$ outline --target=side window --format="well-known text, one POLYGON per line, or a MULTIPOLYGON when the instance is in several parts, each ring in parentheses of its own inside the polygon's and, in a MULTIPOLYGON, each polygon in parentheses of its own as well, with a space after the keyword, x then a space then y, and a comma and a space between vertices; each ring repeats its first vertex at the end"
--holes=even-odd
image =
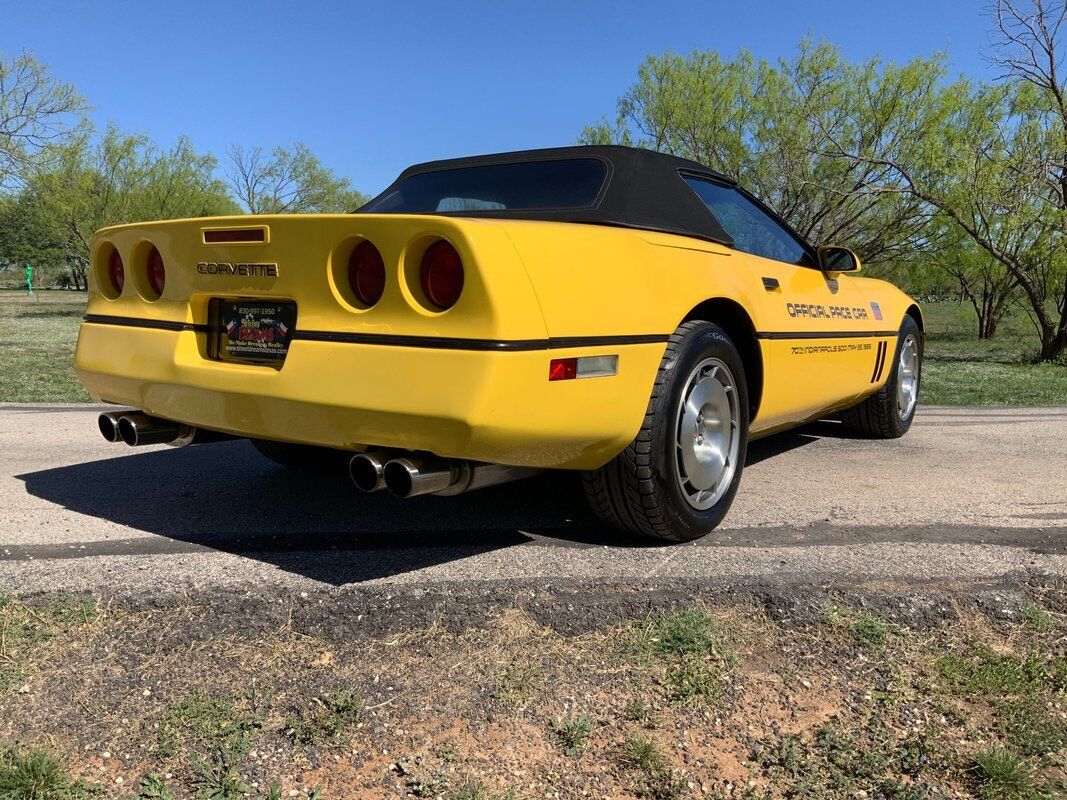
POLYGON ((735 189, 711 181, 683 175, 685 181, 734 240, 734 246, 741 251, 762 257, 797 265, 810 265, 810 259, 804 246, 775 220, 735 189))

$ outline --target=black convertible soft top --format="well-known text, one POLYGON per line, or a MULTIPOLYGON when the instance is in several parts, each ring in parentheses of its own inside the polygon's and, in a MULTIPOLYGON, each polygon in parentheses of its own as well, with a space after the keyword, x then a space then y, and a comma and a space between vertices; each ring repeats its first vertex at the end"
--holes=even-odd
MULTIPOLYGON (((355 213, 428 213, 451 216, 526 219, 611 225, 668 232, 731 244, 733 240, 681 176, 686 175, 705 177, 734 186, 736 182, 697 162, 641 148, 596 145, 529 150, 426 162, 409 167, 383 192, 355 213), (512 170, 510 174, 516 176, 540 172, 542 182, 552 179, 567 160, 587 164, 600 161, 604 168, 597 167, 591 192, 578 203, 562 207, 548 203, 513 209, 506 204, 449 197, 451 207, 440 200, 431 208, 402 200, 405 193, 416 195, 425 184, 434 183, 439 198, 442 185, 449 186, 451 170, 457 186, 469 186, 469 175, 482 172, 473 168, 513 165, 540 165, 533 170, 512 170)), ((552 197, 552 186, 538 186, 544 197, 552 197)), ((591 178, 584 173, 585 184, 591 178)), ((463 195, 462 187, 454 193, 463 195)))

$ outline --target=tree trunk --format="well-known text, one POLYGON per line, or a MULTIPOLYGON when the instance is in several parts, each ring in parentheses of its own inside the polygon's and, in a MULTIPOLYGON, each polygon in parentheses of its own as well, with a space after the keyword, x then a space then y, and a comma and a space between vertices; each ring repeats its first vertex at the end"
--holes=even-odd
POLYGON ((1042 344, 1039 358, 1043 361, 1061 362, 1067 349, 1067 308, 1065 308, 1056 329, 1042 327, 1042 344))
POLYGON ((979 323, 978 338, 982 340, 988 340, 993 338, 996 332, 999 320, 989 309, 979 313, 978 325, 979 323))

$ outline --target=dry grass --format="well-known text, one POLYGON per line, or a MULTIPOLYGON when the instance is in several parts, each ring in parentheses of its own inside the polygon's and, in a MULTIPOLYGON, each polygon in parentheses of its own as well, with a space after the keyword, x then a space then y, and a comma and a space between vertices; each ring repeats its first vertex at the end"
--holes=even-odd
POLYGON ((160 780, 178 796, 207 791, 268 797, 272 790, 330 797, 535 798, 552 794, 659 798, 690 797, 877 796, 907 800, 939 791, 947 795, 991 793, 1023 776, 1034 798, 1055 790, 1065 764, 1064 618, 1041 605, 1012 625, 969 616, 948 627, 914 632, 862 610, 828 607, 824 622, 796 629, 779 628, 748 606, 715 613, 698 607, 585 636, 567 637, 538 625, 520 611, 508 611, 484 628, 457 633, 437 628, 382 640, 322 639, 296 632, 288 623, 270 631, 230 623, 221 635, 215 608, 196 606, 140 613, 79 614, 9 600, 2 613, 6 619, 45 619, 53 635, 21 641, 26 670, 20 685, 0 696, 0 741, 47 748, 61 756, 64 781, 100 784, 110 793, 160 780), (679 697, 673 671, 682 665, 715 673, 715 702, 679 697))

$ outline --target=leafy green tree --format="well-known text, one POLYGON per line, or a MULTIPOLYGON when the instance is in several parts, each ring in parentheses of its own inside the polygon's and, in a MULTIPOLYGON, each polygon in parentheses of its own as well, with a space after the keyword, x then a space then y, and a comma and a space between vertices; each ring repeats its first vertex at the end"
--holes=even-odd
POLYGON ((229 183, 244 208, 251 214, 308 213, 348 213, 365 202, 368 198, 353 188, 348 179, 338 176, 318 160, 304 144, 299 142, 289 147, 275 147, 269 154, 259 147, 248 148, 233 145, 229 151, 229 183))
MULTIPOLYGON (((639 67, 637 81, 619 101, 615 125, 603 121, 584 130, 579 140, 588 143, 616 143, 643 146, 700 161, 736 178, 785 218, 799 233, 814 242, 848 244, 869 264, 886 263, 911 252, 922 236, 927 214, 920 203, 907 195, 876 194, 864 188, 888 170, 882 166, 823 157, 820 153, 821 127, 844 113, 863 108, 866 127, 885 132, 893 125, 893 106, 864 106, 860 96, 887 73, 876 60, 854 65, 845 61, 837 47, 805 40, 794 58, 776 62, 758 61, 745 51, 729 60, 714 52, 696 51, 687 56, 668 54, 650 57, 639 67)), ((915 61, 892 73, 895 80, 916 80, 915 76, 940 73, 942 58, 915 61)))
POLYGON ((9 190, 20 183, 26 171, 40 162, 55 146, 68 141, 84 129, 86 103, 73 86, 56 80, 35 57, 28 53, 8 58, 0 51, 0 190, 9 190))
POLYGON ((917 258, 927 260, 951 277, 961 298, 970 303, 977 317, 977 334, 979 339, 992 339, 1000 322, 1018 295, 1016 278, 1002 264, 973 242, 968 235, 950 220, 938 215, 931 223, 928 241, 917 254, 917 258))
POLYGON ((819 155, 849 164, 861 164, 885 171, 864 186, 872 194, 909 195, 954 223, 982 251, 1003 266, 1017 284, 1040 336, 1040 359, 1061 360, 1067 347, 1067 308, 1062 298, 1067 291, 1063 252, 1067 246, 1067 93, 1060 71, 1060 38, 1065 16, 1064 6, 1036 0, 1026 6, 1000 0, 993 9, 997 26, 994 62, 1003 66, 1006 80, 992 87, 962 79, 944 86, 937 71, 907 84, 877 88, 863 97, 859 107, 821 126, 825 136, 819 155), (869 124, 865 111, 885 105, 888 96, 897 108, 891 136, 885 136, 869 124))
POLYGON ((105 226, 138 221, 240 213, 222 181, 214 177, 216 162, 212 156, 197 154, 188 138, 182 137, 170 149, 161 150, 143 135, 125 134, 111 126, 95 143, 86 134, 56 153, 50 170, 35 173, 17 199, 19 226, 6 240, 6 246, 21 258, 28 258, 35 263, 65 263, 77 287, 84 289, 89 260, 89 242, 92 232, 105 226))

